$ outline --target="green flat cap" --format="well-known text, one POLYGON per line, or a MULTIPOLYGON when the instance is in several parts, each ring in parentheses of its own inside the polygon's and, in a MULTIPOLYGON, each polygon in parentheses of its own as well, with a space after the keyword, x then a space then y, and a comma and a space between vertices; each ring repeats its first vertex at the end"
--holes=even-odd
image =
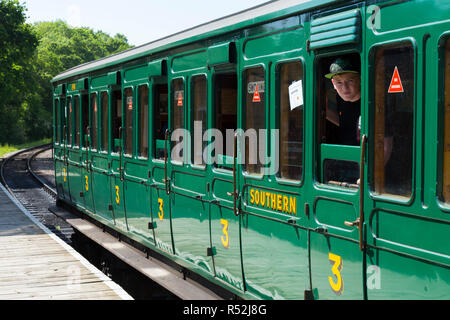
POLYGON ((326 74, 325 77, 329 79, 333 78, 336 75, 344 73, 360 73, 359 68, 356 67, 351 61, 346 59, 339 58, 333 62, 330 66, 330 73, 326 74))

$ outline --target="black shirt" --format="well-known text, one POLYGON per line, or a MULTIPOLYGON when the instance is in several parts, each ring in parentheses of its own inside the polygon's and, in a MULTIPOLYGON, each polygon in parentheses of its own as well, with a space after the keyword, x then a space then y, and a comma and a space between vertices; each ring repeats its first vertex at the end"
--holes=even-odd
POLYGON ((339 116, 339 144, 345 145, 349 145, 360 146, 360 125, 361 105, 361 101, 359 100, 355 102, 347 102, 338 96, 337 97, 337 105, 339 116))

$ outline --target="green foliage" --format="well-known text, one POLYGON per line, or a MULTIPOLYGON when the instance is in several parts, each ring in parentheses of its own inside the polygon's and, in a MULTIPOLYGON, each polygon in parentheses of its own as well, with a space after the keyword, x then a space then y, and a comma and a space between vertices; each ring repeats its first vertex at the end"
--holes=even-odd
POLYGON ((31 90, 28 85, 30 78, 30 72, 32 68, 31 61, 38 43, 37 38, 31 25, 25 24, 25 20, 24 7, 16 0, 0 0, 0 98, 0 144, 4 144, 8 141, 15 142, 22 142, 24 138, 21 116, 23 115, 23 104, 27 96, 31 90))
POLYGON ((0 0, 0 126, 0 144, 11 143, 22 143, 27 140, 34 140, 52 136, 52 92, 51 79, 61 72, 77 65, 104 57, 131 48, 125 36, 118 34, 112 37, 101 31, 97 31, 87 28, 73 28, 63 21, 47 22, 42 22, 31 25, 25 23, 25 7, 16 0, 0 0))

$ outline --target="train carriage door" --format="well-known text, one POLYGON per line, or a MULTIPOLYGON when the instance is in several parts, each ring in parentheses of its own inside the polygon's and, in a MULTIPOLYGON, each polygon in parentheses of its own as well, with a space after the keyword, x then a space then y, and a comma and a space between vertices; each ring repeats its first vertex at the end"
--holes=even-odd
POLYGON ((206 162, 206 168, 208 173, 207 190, 210 203, 210 218, 211 246, 208 250, 213 259, 215 276, 233 289, 241 292, 245 289, 243 280, 241 256, 240 221, 239 213, 234 209, 234 202, 238 206, 239 196, 237 192, 239 183, 238 179, 239 163, 233 169, 234 155, 234 134, 238 126, 238 114, 240 107, 238 90, 240 81, 236 69, 236 43, 228 42, 214 45, 208 48, 208 64, 212 71, 210 85, 210 111, 208 115, 211 130, 207 130, 205 138, 207 143, 205 147, 203 157, 206 162))
POLYGON ((125 106, 124 101, 133 101, 133 88, 125 88, 122 94, 120 87, 112 89, 111 98, 111 114, 110 112, 111 124, 110 132, 111 140, 111 168, 112 172, 111 181, 111 195, 112 207, 114 214, 116 226, 123 230, 127 231, 128 229, 125 210, 126 207, 124 194, 125 164, 124 156, 126 152, 124 145, 124 141, 125 131, 123 118, 125 106))
MULTIPOLYGON (((243 266, 246 289, 249 293, 265 299, 305 299, 305 290, 309 290, 309 275, 307 261, 307 223, 306 216, 302 214, 303 193, 301 184, 303 176, 303 142, 304 70, 302 61, 297 59, 300 48, 293 52, 279 56, 280 61, 272 64, 274 54, 263 64, 252 65, 244 70, 244 121, 245 139, 241 143, 244 153, 241 190, 243 196, 242 203, 242 246, 243 266)), ((272 37, 258 37, 255 42, 273 49, 286 49, 287 42, 277 47, 272 37)), ((294 38, 302 36, 303 31, 299 28, 288 35, 281 33, 280 37, 290 42, 294 38)), ((248 58, 257 52, 249 50, 255 43, 250 39, 245 53, 248 58)), ((259 57, 258 62, 265 61, 259 57)), ((298 46, 300 42, 294 42, 298 46)))
POLYGON ((77 85, 77 82, 69 83, 68 92, 71 95, 68 99, 68 126, 67 124, 68 132, 67 165, 67 179, 69 187, 71 200, 74 205, 84 208, 84 204, 81 181, 82 171, 82 162, 80 145, 81 135, 81 123, 80 125, 81 115, 80 111, 81 107, 81 100, 80 89, 77 85))
POLYGON ((82 194, 85 209, 91 212, 95 212, 94 206, 93 204, 92 179, 90 163, 91 156, 90 139, 90 100, 88 92, 87 79, 83 79, 78 82, 82 87, 80 114, 81 118, 80 139, 81 165, 81 184, 80 197, 82 194))
POLYGON ((241 239, 243 271, 247 296, 265 299, 280 299, 297 300, 305 298, 305 292, 309 292, 308 248, 307 217, 304 213, 305 190, 304 159, 304 124, 306 88, 305 83, 311 70, 307 70, 304 58, 309 55, 303 45, 306 42, 302 16, 291 16, 277 22, 270 31, 263 29, 259 33, 251 34, 242 41, 243 54, 241 74, 242 106, 238 148, 238 161, 241 165, 238 171, 238 190, 241 197, 239 205, 241 221, 241 239))
POLYGON ((133 67, 125 70, 123 79, 125 88, 124 93, 124 111, 123 148, 124 152, 123 159, 123 188, 124 202, 126 205, 126 219, 129 231, 133 234, 147 241, 151 244, 154 244, 154 231, 148 228, 152 221, 150 194, 150 185, 149 143, 149 70, 148 65, 142 65, 137 67, 133 67))
POLYGON ((68 171, 67 170, 67 121, 66 102, 65 95, 65 85, 59 85, 55 90, 55 96, 54 100, 56 120, 55 118, 56 126, 55 155, 55 180, 58 193, 62 199, 70 200, 70 195, 68 186, 67 175, 68 171))
POLYGON ((381 4, 367 8, 368 14, 373 15, 372 22, 366 33, 366 50, 369 59, 368 92, 368 181, 365 203, 367 236, 366 258, 367 262, 367 299, 396 299, 401 294, 402 299, 448 299, 450 245, 448 241, 449 227, 449 207, 444 204, 444 174, 449 162, 445 160, 445 154, 448 149, 448 142, 444 142, 445 110, 449 108, 448 99, 449 46, 446 42, 450 30, 449 9, 440 3, 418 1, 381 4), (396 19, 400 16, 409 17, 406 19, 396 19))
POLYGON ((152 183, 151 190, 151 207, 152 221, 149 227, 153 229, 155 243, 158 248, 163 251, 170 254, 174 254, 172 239, 170 211, 169 184, 166 178, 167 174, 167 167, 169 164, 170 148, 169 121, 169 91, 167 77, 162 67, 163 63, 159 60, 159 72, 155 72, 151 80, 151 115, 152 122, 151 127, 151 157, 152 155, 151 172, 152 183))
POLYGON ((99 108, 98 92, 91 92, 88 98, 89 100, 89 121, 87 124, 87 129, 85 126, 85 140, 87 152, 86 167, 87 173, 85 177, 86 181, 85 188, 90 194, 89 196, 92 202, 92 212, 96 213, 95 205, 94 188, 93 180, 94 176, 93 163, 94 158, 94 154, 98 152, 99 142, 98 143, 99 113, 100 115, 99 108))
POLYGON ((362 42, 361 21, 361 12, 358 8, 330 15, 325 13, 313 17, 311 21, 311 30, 310 47, 314 56, 314 93, 315 99, 313 111, 316 127, 314 137, 315 185, 310 193, 312 197, 309 241, 311 282, 314 298, 327 299, 364 299, 363 274, 363 237, 359 229, 362 213, 360 209, 361 193, 366 180, 360 173, 365 164, 359 161, 364 152, 365 137, 363 139, 364 95, 360 89, 364 84, 364 70, 361 66, 359 43, 362 42), (336 28, 340 29, 338 34, 336 28))
POLYGON ((203 136, 207 123, 208 83, 207 51, 203 49, 172 57, 170 65, 171 81, 170 102, 171 136, 170 163, 168 167, 168 176, 170 187, 170 206, 174 246, 176 255, 193 265, 195 269, 213 275, 214 269, 211 256, 207 254, 210 246, 210 235, 209 202, 207 198, 207 175, 206 166, 202 156, 203 142, 203 136), (200 144, 198 150, 196 155, 194 150, 196 144, 200 144), (193 126, 197 124, 197 129, 193 126))

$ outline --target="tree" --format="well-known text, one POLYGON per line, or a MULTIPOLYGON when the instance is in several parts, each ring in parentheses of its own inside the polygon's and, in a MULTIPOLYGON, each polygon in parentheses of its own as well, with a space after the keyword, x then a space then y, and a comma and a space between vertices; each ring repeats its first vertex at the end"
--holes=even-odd
POLYGON ((23 128, 23 121, 20 120, 23 113, 23 103, 31 89, 29 72, 31 67, 31 60, 37 46, 37 38, 33 30, 31 25, 25 23, 25 8, 16 0, 0 0, 0 143, 4 144, 7 142, 20 142, 24 139, 23 128))
POLYGON ((114 38, 101 31, 95 31, 87 27, 76 28, 69 26, 65 21, 56 21, 54 22, 39 22, 34 25, 34 30, 39 39, 39 45, 36 52, 33 65, 34 72, 33 77, 36 84, 35 94, 29 98, 26 108, 25 123, 27 130, 27 135, 39 138, 46 136, 51 136, 52 92, 51 79, 58 74, 63 71, 83 63, 102 58, 119 52, 131 48, 125 36, 117 34, 114 38))

